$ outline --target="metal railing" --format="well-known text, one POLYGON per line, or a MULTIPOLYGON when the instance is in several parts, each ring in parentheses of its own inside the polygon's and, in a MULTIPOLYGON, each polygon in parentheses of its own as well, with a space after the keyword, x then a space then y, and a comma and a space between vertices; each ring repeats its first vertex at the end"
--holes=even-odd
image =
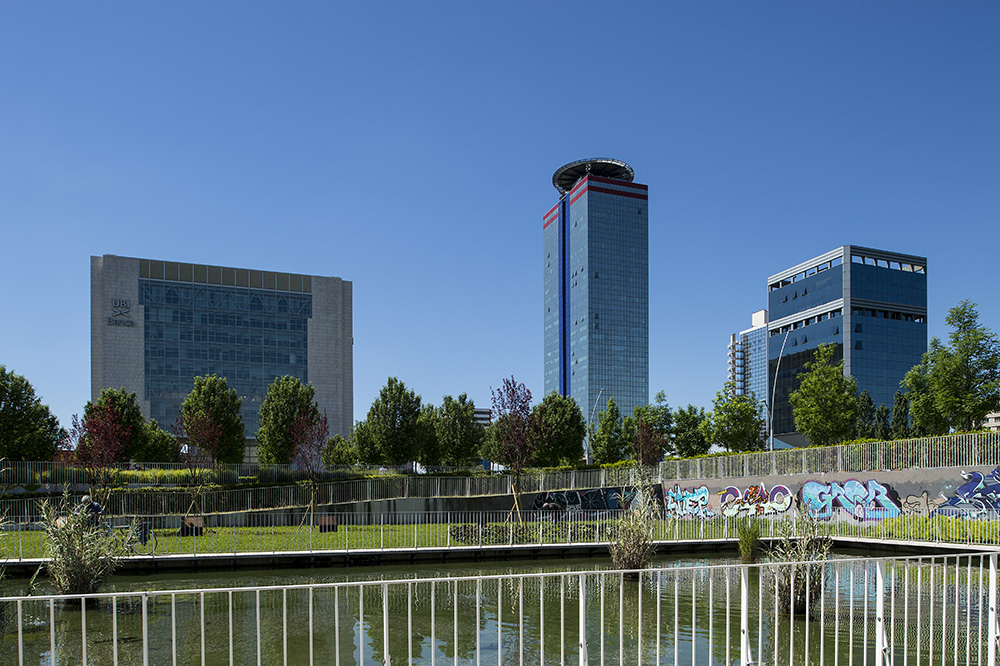
MULTIPOLYGON (((512 495, 514 479, 507 475, 490 476, 398 476, 318 483, 316 501, 320 504, 338 504, 412 498, 477 497, 512 495)), ((227 490, 206 490, 199 494, 198 504, 205 513, 244 511, 251 509, 275 509, 304 506, 310 503, 311 491, 308 483, 291 485, 227 490)), ((640 472, 634 468, 626 468, 550 471, 526 474, 521 477, 520 486, 523 493, 555 492, 564 490, 618 487, 635 484, 640 472)), ((193 497, 188 490, 174 488, 154 490, 121 490, 113 492, 105 507, 115 514, 182 514, 188 512, 193 497)), ((41 516, 37 499, 9 499, 0 501, 0 513, 15 516, 41 516)))
MULTIPOLYGON (((520 520, 509 512, 404 512, 382 513, 326 512, 309 515, 300 512, 248 512, 200 515, 192 524, 189 517, 156 515, 120 515, 109 519, 113 526, 124 526, 134 521, 152 526, 159 545, 152 556, 307 552, 312 553, 365 553, 395 551, 444 550, 600 545, 614 541, 622 510, 568 512, 524 511, 520 520)), ((1000 520, 996 514, 955 509, 947 515, 911 514, 864 522, 851 519, 819 522, 822 535, 844 539, 871 539, 889 543, 908 542, 1000 547, 1000 520)), ((650 521, 650 538, 659 543, 679 542, 736 541, 749 520, 745 517, 718 516, 705 520, 658 518, 650 521)), ((13 519, 0 532, 0 560, 32 560, 47 557, 43 525, 32 519, 13 519)), ((783 516, 758 520, 762 540, 780 539, 785 532, 795 537, 802 524, 794 509, 783 516)))
POLYGON ((841 472, 891 471, 918 468, 1000 466, 1000 432, 984 432, 861 444, 781 450, 688 459, 670 460, 660 463, 659 469, 661 480, 671 480, 752 477, 766 477, 778 475, 841 472))
POLYGON ((997 554, 968 554, 933 557, 851 559, 751 565, 683 566, 637 571, 582 571, 296 585, 163 590, 71 596, 24 596, 0 598, 7 638, 0 642, 0 662, 20 665, 205 663, 210 664, 628 664, 879 664, 993 665, 997 663, 997 554))

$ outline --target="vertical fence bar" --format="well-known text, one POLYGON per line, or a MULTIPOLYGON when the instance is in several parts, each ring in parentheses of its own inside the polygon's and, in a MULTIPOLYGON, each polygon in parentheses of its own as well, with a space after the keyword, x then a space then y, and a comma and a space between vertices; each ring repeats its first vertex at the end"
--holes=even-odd
POLYGON ((388 592, 388 584, 383 583, 382 588, 382 606, 383 636, 383 663, 387 666, 391 665, 391 659, 389 645, 389 615, 388 592))
MULTIPOLYGON (((579 629, 579 642, 578 646, 579 650, 579 660, 580 666, 588 666, 589 662, 588 647, 586 632, 586 575, 581 573, 579 583, 579 629)), ((603 632, 603 626, 599 629, 603 632)))
POLYGON ((989 612, 988 639, 988 664, 997 664, 998 633, 997 616, 997 594, 998 588, 997 573, 997 553, 989 554, 989 595, 988 604, 989 612))
POLYGON ((86 615, 87 599, 81 599, 81 640, 82 660, 82 664, 87 664, 87 630, 86 615))
POLYGON ((741 636, 740 657, 740 662, 741 666, 752 666, 752 651, 750 643, 749 624, 749 565, 744 565, 740 567, 740 596, 741 600, 740 619, 740 632, 741 636))
POLYGON ((889 645, 886 631, 885 620, 885 565, 883 560, 876 560, 876 590, 875 627, 876 634, 875 639, 875 645, 876 657, 878 666, 892 666, 889 651, 889 645))

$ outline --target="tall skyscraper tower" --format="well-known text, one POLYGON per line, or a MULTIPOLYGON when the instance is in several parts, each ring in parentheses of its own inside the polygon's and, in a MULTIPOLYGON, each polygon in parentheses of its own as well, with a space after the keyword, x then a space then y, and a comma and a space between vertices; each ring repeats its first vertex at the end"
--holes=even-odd
POLYGON ((561 200, 543 216, 544 304, 544 383, 546 395, 553 391, 574 398, 587 418, 599 399, 598 412, 611 396, 624 414, 631 414, 634 408, 648 403, 648 186, 635 183, 633 168, 621 161, 605 157, 576 161, 557 169, 552 180, 561 200))

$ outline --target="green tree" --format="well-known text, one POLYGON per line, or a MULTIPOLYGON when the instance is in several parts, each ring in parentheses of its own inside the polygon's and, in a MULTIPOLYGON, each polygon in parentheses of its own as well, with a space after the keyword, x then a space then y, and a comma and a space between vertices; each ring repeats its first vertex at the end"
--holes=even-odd
POLYGON ((469 400, 467 394, 461 393, 457 399, 450 396, 444 396, 442 406, 437 410, 436 437, 441 460, 446 465, 465 465, 479 463, 485 428, 475 420, 475 403, 469 400))
POLYGON ((41 403, 32 386, 24 377, 7 370, 5 366, 0 365, 0 457, 12 460, 51 461, 59 444, 67 435, 47 406, 41 403))
POLYGON ((183 402, 181 410, 181 421, 189 442, 209 455, 215 463, 243 463, 245 445, 244 428, 242 417, 242 400, 235 389, 229 387, 226 378, 217 376, 213 375, 196 377, 192 389, 183 402), (206 421, 214 424, 212 428, 191 428, 192 423, 196 418, 202 426, 206 421))
POLYGON ((626 444, 623 433, 622 424, 622 417, 613 397, 609 397, 607 408, 598 415, 598 427, 592 438, 592 454, 595 464, 607 464, 617 462, 624 459, 626 444))
POLYGON ((875 410, 873 437, 880 441, 888 441, 892 439, 890 424, 890 410, 886 405, 882 404, 875 410))
POLYGON ((324 466, 329 469, 333 467, 354 465, 358 463, 359 459, 358 451, 356 445, 338 433, 328 439, 322 451, 321 455, 324 466))
POLYGON ((548 434, 548 439, 537 443, 532 464, 539 466, 548 467, 564 464, 576 464, 583 458, 583 441, 586 434, 586 425, 581 410, 573 398, 560 395, 554 391, 543 398, 542 402, 533 408, 532 418, 540 420, 544 426, 539 431, 548 434))
POLYGON ((381 389, 378 397, 373 403, 362 426, 356 429, 355 436, 363 462, 398 465, 423 457, 424 464, 435 464, 427 459, 428 443, 425 439, 431 434, 426 426, 427 416, 421 421, 421 398, 408 388, 397 377, 389 377, 385 386, 381 389))
POLYGON ((940 341, 936 337, 931 339, 928 352, 924 354, 921 362, 909 370, 902 381, 901 386, 906 389, 906 397, 908 401, 911 421, 911 433, 917 437, 922 437, 946 434, 950 428, 945 416, 939 409, 932 390, 930 377, 931 359, 941 347, 940 341))
POLYGON ((135 457, 138 462, 153 462, 176 463, 181 462, 181 446, 175 437, 161 429, 155 418, 145 424, 146 432, 146 445, 140 456, 135 457))
POLYGON ((440 414, 438 408, 429 403, 422 405, 417 421, 417 435, 415 448, 410 459, 421 463, 426 466, 436 466, 442 464, 442 451, 437 436, 438 423, 440 414))
POLYGON ((125 388, 113 389, 108 388, 101 391, 99 398, 96 402, 90 401, 85 405, 83 421, 85 430, 88 421, 94 418, 98 411, 108 406, 113 411, 118 424, 122 427, 120 431, 125 438, 121 443, 120 451, 116 454, 114 462, 123 462, 132 459, 146 459, 145 451, 147 444, 148 430, 136 394, 126 392, 125 388))
POLYGON ((704 408, 689 404, 684 408, 679 408, 674 412, 672 422, 672 447, 675 455, 684 458, 707 454, 710 448, 710 443, 705 437, 701 424, 707 419, 704 408))
POLYGON ((874 437, 875 427, 875 413, 876 409, 873 401, 867 390, 863 390, 858 397, 855 419, 855 429, 854 433, 856 437, 865 439, 874 437))
POLYGON ((320 419, 320 413, 315 398, 315 388, 310 384, 304 384, 297 378, 287 375, 275 379, 268 387, 258 414, 258 461, 267 464, 290 464, 296 446, 295 429, 304 416, 314 423, 320 419))
POLYGON ((907 397, 902 391, 897 390, 894 397, 890 426, 893 439, 902 439, 911 437, 909 421, 909 409, 907 397))
POLYGON ((764 446, 763 431, 765 422, 761 413, 761 406, 753 394, 737 394, 735 383, 729 380, 724 386, 723 390, 717 393, 713 402, 713 409, 700 426, 705 439, 710 443, 718 443, 730 452, 744 452, 762 450, 764 446))
POLYGON ((843 374, 843 361, 833 362, 837 345, 825 344, 816 349, 814 361, 804 364, 805 371, 801 376, 799 388, 790 395, 796 429, 816 445, 830 445, 849 439, 853 433, 857 411, 856 380, 843 374))
POLYGON ((911 415, 918 430, 934 434, 941 429, 940 418, 949 430, 968 431, 977 428, 982 422, 986 414, 1000 407, 1000 341, 992 330, 979 324, 977 304, 965 299, 947 313, 946 322, 952 329, 948 345, 942 345, 937 338, 933 338, 921 362, 908 373, 903 382, 910 394, 911 415))
POLYGON ((673 414, 667 401, 665 392, 661 390, 656 394, 653 404, 636 406, 632 415, 623 417, 622 424, 623 439, 627 444, 627 448, 633 446, 638 432, 638 423, 643 421, 647 429, 651 429, 654 434, 661 438, 669 450, 671 446, 670 436, 672 425, 673 414))

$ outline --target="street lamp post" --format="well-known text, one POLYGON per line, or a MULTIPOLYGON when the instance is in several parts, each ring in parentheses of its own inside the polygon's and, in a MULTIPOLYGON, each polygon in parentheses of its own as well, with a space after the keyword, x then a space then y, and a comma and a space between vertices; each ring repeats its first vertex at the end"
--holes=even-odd
POLYGON ((592 463, 592 448, 591 441, 594 415, 604 389, 603 387, 599 392, 599 393, 593 407, 592 412, 588 421, 587 434, 587 441, 586 462, 588 465, 592 463))
POLYGON ((781 360, 787 339, 792 329, 792 325, 791 324, 785 334, 779 355, 777 359, 774 377, 774 382, 772 390, 771 403, 769 411, 769 450, 774 451, 773 418, 773 413, 776 391, 777 378, 781 360))

